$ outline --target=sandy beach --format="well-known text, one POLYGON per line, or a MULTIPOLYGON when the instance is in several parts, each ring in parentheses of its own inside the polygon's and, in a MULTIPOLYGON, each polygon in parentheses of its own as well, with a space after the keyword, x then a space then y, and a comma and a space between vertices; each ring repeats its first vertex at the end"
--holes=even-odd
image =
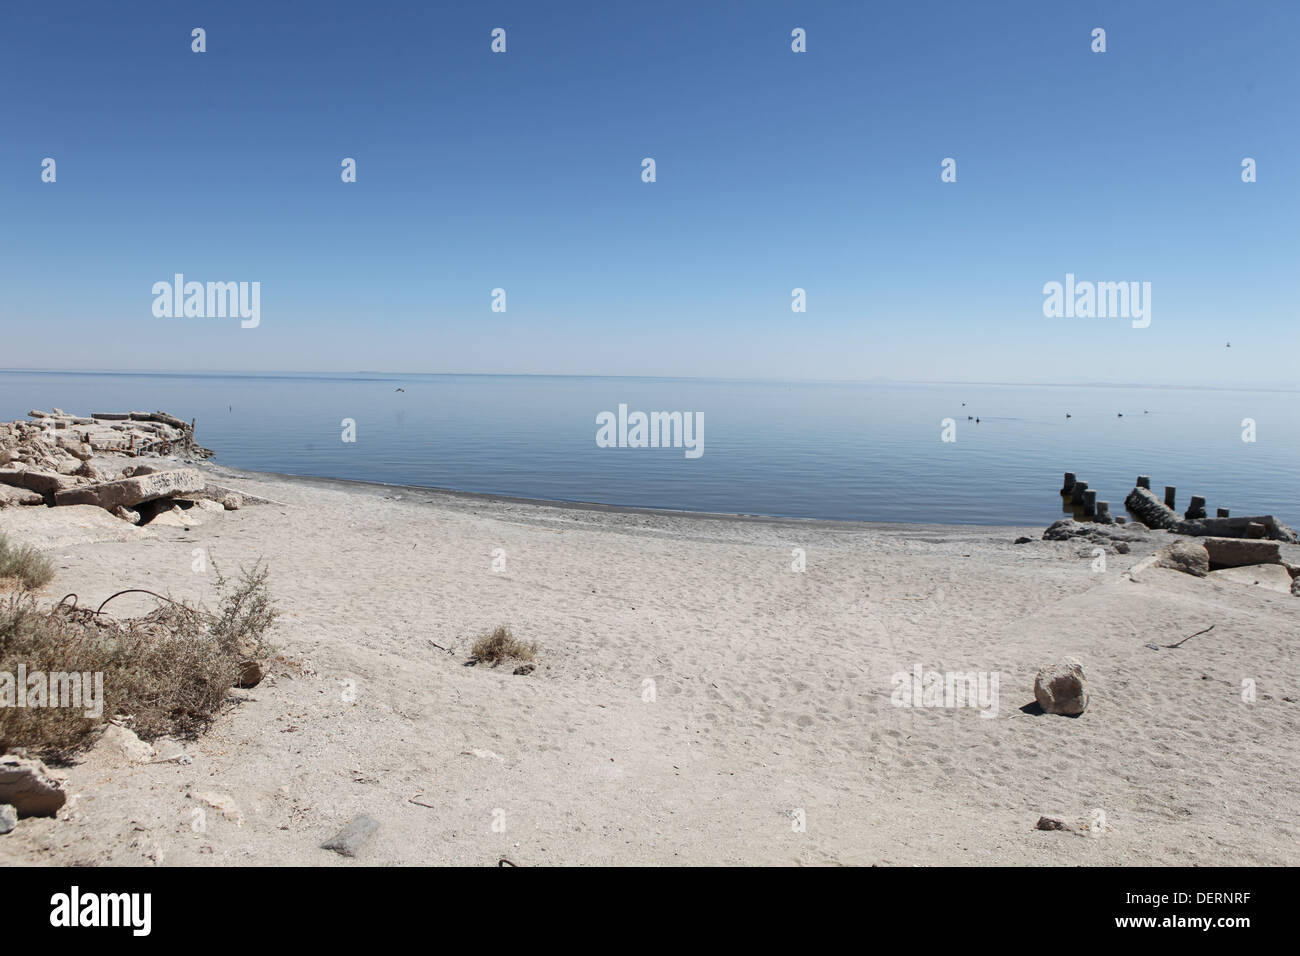
MULTIPOLYGON (((1133 580, 1125 572, 1174 536, 1151 531, 1125 555, 1107 549, 1103 571, 1084 542, 1041 541, 1042 528, 877 525, 679 514, 551 504, 199 467, 210 480, 271 502, 135 527, 113 517, 57 532, 49 517, 90 507, 0 510, 0 533, 47 551, 57 571, 41 598, 52 602, 72 591, 89 606, 128 586, 196 600, 212 597, 212 559, 226 572, 265 558, 283 615, 272 635, 283 657, 255 689, 232 691, 232 704, 198 740, 156 740, 158 758, 187 753, 193 761, 138 764, 103 746, 63 769, 71 797, 57 818, 30 818, 0 842, 0 863, 67 865, 227 865, 550 864, 1001 865, 1300 864, 1300 667, 1295 638, 1300 599, 1272 590, 1152 568, 1133 580), (894 675, 918 669, 996 674, 997 708, 896 706, 894 675), (1080 718, 1033 713, 1035 672, 1065 655, 1083 661, 1093 696, 1080 718), (466 664, 473 639, 501 624, 540 646, 532 674, 466 664), (319 847, 359 813, 380 823, 353 860, 319 847), (1065 832, 1034 829, 1041 814, 1068 822, 1065 832), (1255 700, 1243 700, 1243 680, 1254 681, 1255 700), (196 548, 209 560, 196 574, 196 548)), ((118 615, 151 609, 152 599, 133 594, 116 601, 118 615)), ((1282 545, 1286 561, 1300 562, 1300 547, 1282 545)))

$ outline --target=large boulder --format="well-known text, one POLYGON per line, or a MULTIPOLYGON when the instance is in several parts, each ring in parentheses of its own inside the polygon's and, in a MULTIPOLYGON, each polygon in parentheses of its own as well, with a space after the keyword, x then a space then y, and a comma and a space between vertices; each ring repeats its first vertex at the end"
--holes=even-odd
POLYGON ((131 508, 142 503, 180 494, 202 491, 205 483, 203 476, 196 469, 176 469, 94 484, 58 493, 55 497, 56 505, 93 504, 112 512, 118 507, 131 508))
POLYGON ((51 774, 41 761, 10 755, 0 757, 0 804, 11 804, 20 816, 53 816, 66 802, 67 796, 63 781, 51 774))
POLYGON ((1074 658, 1065 658, 1055 664, 1042 668, 1035 677, 1035 697, 1039 705, 1045 713, 1075 716, 1083 713, 1089 701, 1089 691, 1081 662, 1074 658))

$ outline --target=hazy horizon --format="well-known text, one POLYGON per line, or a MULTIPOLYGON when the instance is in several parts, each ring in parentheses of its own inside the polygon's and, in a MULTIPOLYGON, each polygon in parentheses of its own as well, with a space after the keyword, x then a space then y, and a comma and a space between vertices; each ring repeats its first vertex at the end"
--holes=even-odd
POLYGON ((0 367, 0 373, 21 373, 131 375, 270 377, 279 376, 349 376, 376 375, 389 377, 444 376, 596 378, 698 381, 726 381, 783 384, 869 385, 874 384, 903 385, 953 385, 962 386, 1096 388, 1174 390, 1243 391, 1300 393, 1300 388, 1293 383, 1275 382, 1205 384, 1187 383, 1109 382, 1061 380, 1051 382, 1030 380, 1012 381, 965 379, 907 379, 879 376, 864 379, 796 378, 754 376, 643 374, 630 375, 586 372, 424 371, 372 369, 234 369, 106 368, 0 367))

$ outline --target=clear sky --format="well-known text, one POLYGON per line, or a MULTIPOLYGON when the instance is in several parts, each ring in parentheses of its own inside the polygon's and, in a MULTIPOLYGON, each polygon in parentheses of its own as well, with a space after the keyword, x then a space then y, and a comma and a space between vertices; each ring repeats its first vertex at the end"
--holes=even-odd
POLYGON ((776 378, 1297 385, 1300 254, 1300 4, 1293 2, 707 2, 139 2, 94 1, 0 7, 0 367, 636 374, 776 378), (154 317, 152 285, 180 271, 188 280, 261 282, 261 325, 252 330, 231 319, 154 317), (1151 282, 1151 323, 1043 316, 1044 282, 1079 280, 1151 282), (342 158, 356 158, 357 183, 340 181, 342 158), (191 52, 193 27, 206 29, 207 53, 191 52), (956 159, 957 182, 939 181, 944 157, 956 159), (807 53, 791 52, 793 28, 807 30, 807 53), (791 312, 792 288, 806 289, 807 312, 791 312), (1242 158, 1256 160, 1258 182, 1242 183, 1242 158), (491 30, 506 29, 506 53, 491 52, 491 30), (43 158, 56 159, 57 182, 41 182, 43 158), (1106 53, 1091 52, 1093 28, 1106 29, 1106 53), (655 158, 657 182, 642 182, 642 158, 655 158), (506 289, 506 313, 490 311, 495 287, 506 289))

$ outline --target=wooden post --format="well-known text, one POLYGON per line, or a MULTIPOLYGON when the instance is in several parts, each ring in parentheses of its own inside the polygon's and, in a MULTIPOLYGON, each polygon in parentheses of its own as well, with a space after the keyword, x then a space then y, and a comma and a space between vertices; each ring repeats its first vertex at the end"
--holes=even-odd
POLYGON ((1222 518, 1229 518, 1229 509, 1225 508, 1217 508, 1217 517, 1222 518))
POLYGON ((1137 478, 1137 487, 1148 489, 1150 489, 1150 476, 1140 475, 1137 478))
POLYGON ((1065 472, 1064 475, 1063 485, 1060 493, 1064 495, 1071 493, 1076 481, 1076 477, 1075 473, 1069 472, 1065 472))
POLYGON ((1167 508, 1175 509, 1175 495, 1176 491, 1175 486, 1165 486, 1164 502, 1167 508))
POLYGON ((1084 516, 1094 516, 1096 513, 1097 491, 1093 490, 1086 490, 1084 493, 1084 516))
POLYGON ((1189 506, 1184 516, 1186 520, 1196 520, 1206 518, 1206 500, 1204 496, 1194 495, 1191 497, 1189 506))

